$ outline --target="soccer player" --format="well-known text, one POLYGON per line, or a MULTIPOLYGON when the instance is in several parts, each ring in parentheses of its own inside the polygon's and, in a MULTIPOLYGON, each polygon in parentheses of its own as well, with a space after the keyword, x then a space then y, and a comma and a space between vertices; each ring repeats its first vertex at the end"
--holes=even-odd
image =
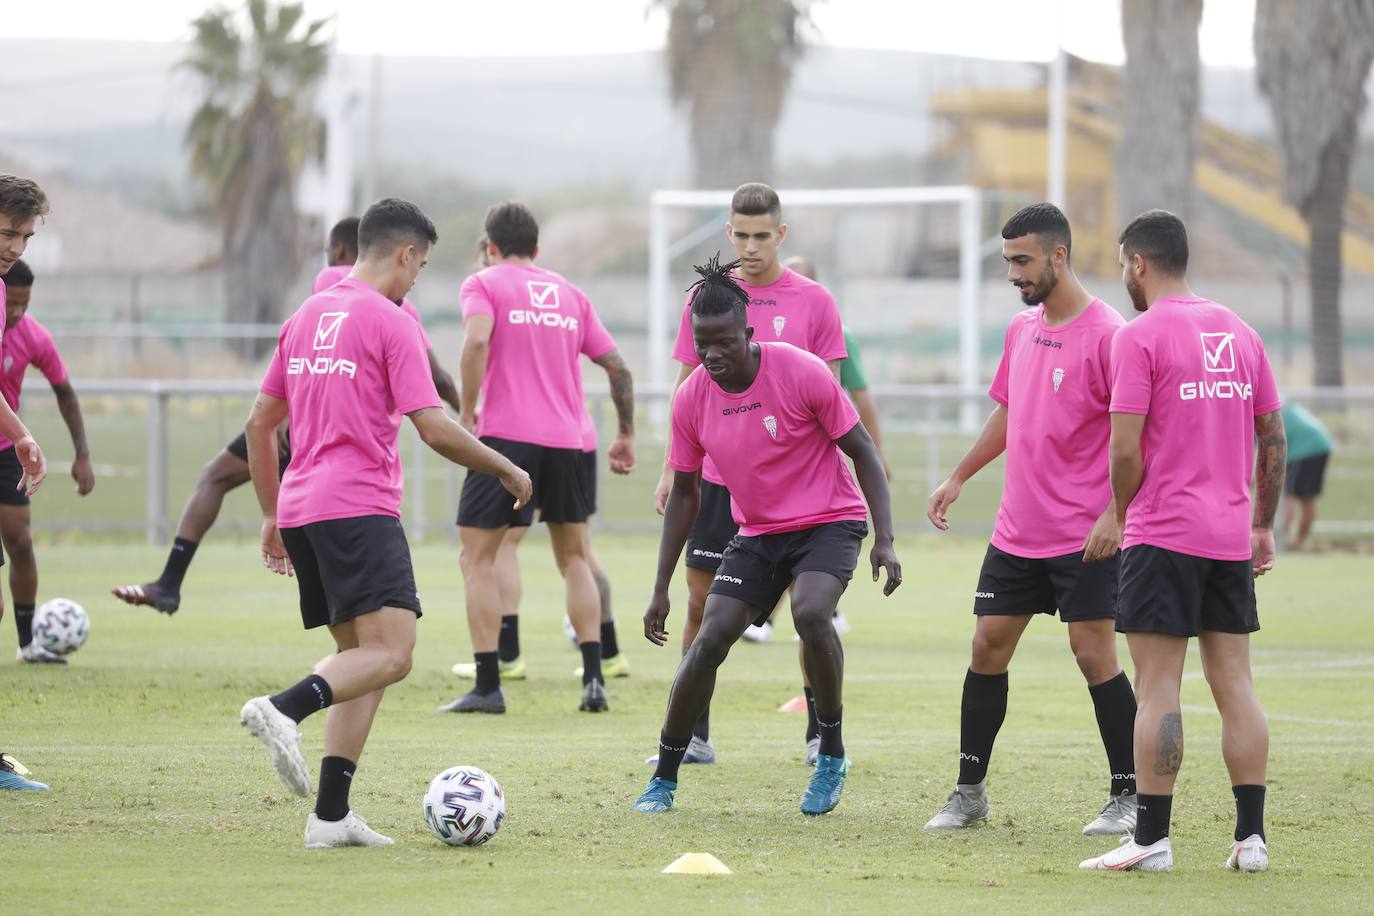
POLYGON ((1124 283, 1139 317, 1118 332, 1112 346, 1110 475, 1115 508, 1115 530, 1094 551, 1103 557, 1122 545, 1117 629, 1125 634, 1135 669, 1140 708, 1135 719, 1134 752, 1140 791, 1133 841, 1080 864, 1085 869, 1168 871, 1173 863, 1169 832, 1173 789, 1183 754, 1180 685, 1190 638, 1197 637, 1204 673, 1222 720, 1222 754, 1230 776, 1238 816, 1226 867, 1253 873, 1269 866, 1263 817, 1269 736, 1267 723, 1254 692, 1249 660, 1249 634, 1259 629, 1254 579, 1272 568, 1275 555, 1273 523, 1285 475, 1285 433, 1276 385, 1259 335, 1229 309, 1192 293, 1186 276, 1190 249, 1183 221, 1167 211, 1149 210, 1136 218, 1121 232, 1119 253, 1124 283), (1257 494, 1252 511, 1252 473, 1257 494))
MULTIPOLYGON (((245 435, 240 434, 215 456, 201 471, 180 518, 174 541, 161 575, 157 580, 137 585, 118 586, 112 589, 112 594, 129 604, 151 606, 162 613, 173 614, 179 609, 181 586, 198 546, 215 522, 226 494, 250 481, 245 435)), ((334 285, 347 276, 358 255, 358 218, 349 216, 332 227, 329 246, 329 265, 318 272, 311 291, 318 293, 334 285)), ((452 376, 442 368, 421 325, 421 335, 433 381, 442 399, 458 410, 459 400, 452 376)), ((279 468, 286 469, 292 456, 287 426, 278 430, 279 468)), ((402 298, 399 305, 418 325, 421 316, 408 299, 402 298)))
MULTIPOLYGON (((85 496, 94 488, 94 479, 79 401, 49 331, 28 313, 35 274, 23 260, 15 260, 5 277, 6 289, 4 334, 0 346, 3 364, 0 368, 0 390, 9 406, 17 413, 26 370, 32 365, 41 371, 53 389, 60 412, 71 435, 75 454, 71 470, 78 495, 85 496)), ((32 639, 32 627, 38 587, 38 574, 31 534, 31 516, 28 496, 15 487, 24 473, 13 444, 0 436, 0 538, 10 562, 9 580, 18 636, 17 660, 24 663, 68 663, 65 657, 48 651, 32 639)))
POLYGON ((1329 432, 1321 421, 1299 403, 1287 403, 1282 408, 1283 419, 1287 440, 1287 463, 1283 528, 1285 546, 1295 550, 1304 549, 1316 516, 1316 503, 1322 492, 1325 473, 1333 448, 1333 441, 1329 432), (1296 534, 1289 540, 1295 519, 1297 523, 1296 534))
POLYGON ((598 712, 608 709, 601 666, 600 600, 587 555, 587 520, 591 512, 582 472, 584 399, 580 359, 584 354, 607 372, 620 430, 609 451, 609 465, 614 473, 628 473, 634 466, 632 377, 613 340, 581 291, 557 274, 537 266, 538 224, 529 209, 518 202, 502 202, 489 209, 485 221, 491 265, 466 279, 460 297, 466 330, 462 354, 462 423, 487 444, 529 472, 534 482, 534 498, 522 510, 511 510, 494 477, 476 470, 468 474, 462 487, 458 516, 467 612, 474 653, 476 685, 439 711, 505 713, 497 646, 503 605, 496 559, 508 528, 531 525, 536 508, 549 532, 556 563, 565 581, 566 609, 576 631, 583 659, 581 711, 598 712), (477 416, 479 391, 483 408, 477 416))
POLYGON ((419 327, 396 305, 410 289, 437 237, 433 224, 413 203, 387 198, 368 208, 358 229, 360 256, 349 278, 309 298, 286 323, 246 426, 252 479, 264 516, 261 547, 264 564, 274 572, 296 576, 304 627, 328 626, 338 649, 303 680, 279 694, 250 699, 241 710, 241 722, 267 747, 280 778, 298 796, 310 793, 310 781, 299 747, 299 722, 328 707, 317 802, 305 829, 306 848, 392 845, 349 809, 349 789, 384 688, 405 678, 410 668, 420 606, 408 548, 399 516, 404 481, 396 442, 402 417, 408 415, 426 444, 448 460, 491 473, 522 506, 532 491, 529 477, 505 458, 482 445, 445 414, 428 366, 419 327), (274 430, 290 417, 294 457, 279 485, 274 430))
MULTIPOLYGON (((0 173, 0 306, 6 305, 5 277, 23 254, 41 219, 49 210, 46 195, 36 183, 28 179, 0 173)), ((40 447, 6 400, 0 398, 0 435, 13 442, 14 453, 23 471, 14 486, 26 496, 32 496, 38 489, 46 474, 46 462, 40 447)), ((11 756, 0 752, 0 790, 17 791, 47 791, 48 785, 26 778, 28 771, 11 756)), ((0 619, 4 610, 3 595, 0 595, 0 619)), ((4 335, 0 334, 0 346, 4 335)))
POLYGON ((716 257, 700 272, 691 300, 693 343, 702 363, 679 388, 673 404, 669 463, 675 473, 667 503, 653 595, 643 618, 646 638, 658 645, 666 645, 670 582, 698 512, 703 461, 713 459, 733 497, 738 533, 729 543, 711 585, 702 624, 677 670, 660 739, 656 772, 632 810, 655 813, 670 809, 694 726, 714 691, 717 669, 751 621, 765 619, 788 588, 793 587, 792 614, 804 648, 804 666, 815 695, 821 742, 816 768, 800 805, 804 814, 821 816, 838 805, 848 769, 842 737, 843 648, 831 621, 836 605, 855 569, 871 512, 876 535, 870 557, 874 582, 886 570, 885 596, 901 584, 901 570, 894 550, 888 488, 879 453, 829 368, 815 356, 783 342, 754 343, 747 310, 751 295, 731 274, 737 263, 720 266, 716 257), (862 498, 843 456, 852 458, 863 494, 862 498))
POLYGON ((1091 564, 1085 556, 1113 531, 1115 515, 1108 478, 1110 351, 1113 335, 1125 323, 1119 313, 1084 289, 1071 266, 1071 228, 1063 213, 1051 203, 1036 203, 1020 210, 1001 229, 1008 278, 1028 308, 1014 316, 1005 334, 1003 354, 988 394, 997 404, 973 445, 928 501, 928 518, 938 530, 948 530, 947 515, 966 481, 1005 451, 1005 482, 999 512, 974 595, 975 630, 970 663, 963 685, 957 783, 945 806, 925 825, 927 829, 957 829, 985 822, 988 816, 987 777, 991 752, 1008 707, 1009 665, 1022 634, 1037 615, 1059 613, 1077 664, 1087 683, 1110 769, 1109 799, 1098 817, 1082 829, 1085 834, 1122 834, 1134 827, 1136 787, 1131 738, 1136 705, 1130 682, 1118 663, 1113 622, 1117 597, 1117 560, 1113 556, 1091 564))
MULTIPOLYGON (((827 363, 836 377, 847 353, 841 321, 834 298, 825 287, 783 266, 779 250, 788 233, 777 191, 763 183, 745 183, 734 191, 726 232, 736 256, 736 278, 748 295, 747 312, 749 324, 757 329, 761 340, 789 343, 814 354, 827 363)), ((708 455, 702 469, 700 508, 687 542, 686 571, 688 602, 682 637, 683 653, 688 650, 701 624, 706 598, 724 551, 739 529, 731 514, 731 495, 719 470, 708 455)), ((701 363, 694 347, 690 296, 685 305, 672 357, 682 364, 675 392, 701 363)), ((715 763, 715 748, 710 739, 708 703, 695 726, 684 763, 715 763)), ((675 476, 666 461, 656 492, 656 511, 662 516, 675 476)))

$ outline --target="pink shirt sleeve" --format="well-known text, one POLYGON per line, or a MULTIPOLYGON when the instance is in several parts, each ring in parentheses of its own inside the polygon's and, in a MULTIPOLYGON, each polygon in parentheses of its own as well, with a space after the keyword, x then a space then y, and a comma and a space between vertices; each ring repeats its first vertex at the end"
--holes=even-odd
POLYGON ((1148 414, 1151 403, 1153 385, 1151 355, 1141 333, 1136 332, 1131 325, 1118 331, 1113 339, 1111 354, 1111 400, 1109 411, 1115 413, 1148 414))
POLYGON ((672 354, 673 359, 691 368, 701 364, 696 354, 691 324, 690 298, 684 307, 677 336, 672 354))
POLYGON ((39 332, 36 351, 30 363, 40 370, 51 385, 58 385, 68 380, 68 372, 62 360, 51 335, 46 328, 38 327, 39 332))
POLYGON ((384 332, 387 338, 384 350, 386 378, 398 413, 407 414, 425 408, 442 406, 433 380, 418 324, 412 321, 400 322, 388 320, 384 332))
POLYGON ((479 276, 474 274, 466 279, 462 285, 460 292, 460 306, 462 315, 465 319, 474 315, 486 315, 494 318, 495 310, 484 284, 479 276))
POLYGON ((998 403, 1004 406, 1009 406, 1009 398, 1008 377, 1009 373, 1008 360, 1008 344, 1011 334, 1011 325, 1004 334, 1004 347, 992 382, 988 391, 989 396, 998 403))
POLYGON ((409 299, 403 299, 400 306, 403 312, 410 316, 415 322, 420 331, 421 340, 426 350, 432 349, 432 345, 424 328, 423 322, 417 308, 411 303, 409 299))
POLYGON ((583 327, 584 331, 581 352, 590 359, 595 360, 616 349, 617 345, 614 339, 602 323, 590 302, 579 294, 585 307, 583 327))
POLYGON ((832 295, 822 288, 816 302, 817 320, 812 330, 812 338, 809 350, 824 361, 829 362, 846 358, 848 354, 844 339, 843 328, 838 307, 832 295))
POLYGON ((1256 371, 1253 394, 1254 412, 1257 417, 1279 410, 1282 406, 1273 372, 1261 339, 1258 334, 1252 330, 1259 359, 1256 371))
POLYGON ((831 440, 838 440, 851 431, 860 419, 855 407, 832 372, 823 364, 819 366, 807 359, 805 378, 809 404, 831 440))
POLYGON ((672 431, 668 465, 676 471, 691 473, 700 470, 706 454, 695 429, 696 399, 696 386, 689 387, 690 379, 679 390, 672 407, 672 431))

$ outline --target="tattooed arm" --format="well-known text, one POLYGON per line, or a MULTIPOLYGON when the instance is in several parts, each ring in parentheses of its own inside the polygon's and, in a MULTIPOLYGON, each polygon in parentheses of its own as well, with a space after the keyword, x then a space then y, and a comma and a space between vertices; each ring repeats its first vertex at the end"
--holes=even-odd
POLYGON ((635 462, 633 437, 634 433, 634 401, 632 376, 623 358, 616 349, 593 360, 606 371, 609 380, 611 397, 616 410, 618 422, 618 434, 609 451, 610 468, 614 473, 627 474, 633 470, 635 462))
POLYGON ((1252 568, 1256 576, 1262 575, 1273 567, 1275 555, 1273 528, 1277 508, 1284 483, 1287 457, 1286 436, 1281 412, 1277 410, 1255 417, 1255 430, 1257 441, 1255 477, 1256 481, 1256 494, 1252 528, 1252 568))

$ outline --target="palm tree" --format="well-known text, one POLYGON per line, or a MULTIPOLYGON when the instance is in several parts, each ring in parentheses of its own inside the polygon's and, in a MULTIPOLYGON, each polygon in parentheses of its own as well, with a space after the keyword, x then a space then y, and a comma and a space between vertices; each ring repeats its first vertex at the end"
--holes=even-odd
POLYGON ((775 172, 774 138, 795 63, 803 48, 801 30, 807 25, 811 0, 651 0, 669 11, 667 59, 673 102, 689 105, 694 185, 703 188, 730 188, 747 181, 771 181, 775 172))
POLYGON ((1367 102, 1363 87, 1374 61, 1374 0, 1340 0, 1316 3, 1305 0, 1257 0, 1254 41, 1260 91, 1268 98, 1277 129, 1283 162, 1283 190, 1286 199, 1302 214, 1309 231, 1308 261, 1315 385, 1343 385, 1341 295, 1344 211, 1359 123, 1367 102))
POLYGON ((1187 221, 1194 213, 1194 168, 1197 148, 1200 72, 1198 29, 1202 11, 1202 0, 1122 0, 1122 29, 1126 52, 1120 94, 1124 125, 1118 152, 1117 184, 1122 223, 1147 209, 1158 207, 1173 211, 1187 221))
MULTIPOLYGON (((298 279, 304 257, 301 219, 296 207, 296 188, 304 163, 322 149, 323 125, 313 109, 314 92, 328 68, 328 48, 320 33, 328 20, 305 21, 301 2, 272 7, 270 0, 248 0, 241 11, 217 6, 194 20, 191 48, 180 65, 196 73, 203 85, 204 97, 188 126, 184 140, 190 151, 192 173, 206 184, 221 223, 228 321, 274 323, 279 319, 284 294, 298 279)), ((270 348, 270 341, 259 341, 245 348, 255 358, 270 348)))

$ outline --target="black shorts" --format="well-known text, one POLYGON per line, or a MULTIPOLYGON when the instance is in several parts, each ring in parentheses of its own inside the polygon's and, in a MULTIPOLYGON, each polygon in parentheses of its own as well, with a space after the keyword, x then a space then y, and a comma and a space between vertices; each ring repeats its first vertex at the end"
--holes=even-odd
POLYGON ((686 543, 686 566, 714 572, 720 567, 724 551, 738 533, 738 526, 732 516, 730 493, 725 486, 702 480, 700 486, 700 496, 699 511, 686 543))
POLYGON ((989 543, 975 592, 974 613, 980 616, 1015 616, 1043 613, 1053 615, 1057 612, 1064 623, 1115 617, 1117 603, 1119 556, 1091 563, 1083 563, 1081 551, 1050 558, 1025 558, 1010 554, 989 543))
POLYGON ((593 450, 582 452, 579 466, 586 505, 588 509, 588 515, 594 515, 597 510, 597 465, 598 453, 593 450))
POLYGON ((12 445, 0 452, 0 505, 26 507, 30 505, 30 497, 17 488, 22 478, 24 471, 16 453, 16 446, 12 445))
POLYGON ((282 528, 280 533, 294 569, 299 590, 302 621, 306 629, 327 625, 336 625, 388 606, 412 610, 419 618, 421 609, 406 538, 399 519, 384 515, 346 518, 317 522, 294 528, 282 528))
POLYGON ((1315 498, 1322 493, 1325 473, 1330 453, 1328 452, 1287 464, 1285 490, 1288 495, 1303 499, 1315 498))
POLYGON ((496 529, 508 526, 523 527, 531 525, 536 509, 544 523, 585 523, 592 512, 584 485, 583 452, 579 449, 550 447, 487 436, 480 440, 530 474, 534 495, 522 510, 513 510, 514 499, 495 476, 471 470, 466 475, 461 492, 457 520, 458 526, 485 529, 496 529))
POLYGON ((733 538, 726 548, 709 592, 742 600, 757 612, 754 624, 761 625, 771 615, 782 596, 801 572, 818 571, 833 575, 846 586, 854 573, 862 544, 868 532, 867 523, 855 520, 824 523, 815 527, 780 534, 733 538))
MULTIPOLYGON (((223 449, 244 462, 248 461, 246 437, 246 433, 241 433, 237 436, 223 449)), ((286 449, 279 449, 279 478, 283 476, 291 458, 291 453, 289 445, 289 433, 286 442, 286 449)))
POLYGON ((1259 630, 1253 571, 1249 560, 1216 560, 1172 551, 1149 545, 1137 545, 1122 551, 1120 596, 1116 624, 1117 631, 1126 633, 1139 632, 1192 637, 1204 630, 1245 635, 1259 630))

